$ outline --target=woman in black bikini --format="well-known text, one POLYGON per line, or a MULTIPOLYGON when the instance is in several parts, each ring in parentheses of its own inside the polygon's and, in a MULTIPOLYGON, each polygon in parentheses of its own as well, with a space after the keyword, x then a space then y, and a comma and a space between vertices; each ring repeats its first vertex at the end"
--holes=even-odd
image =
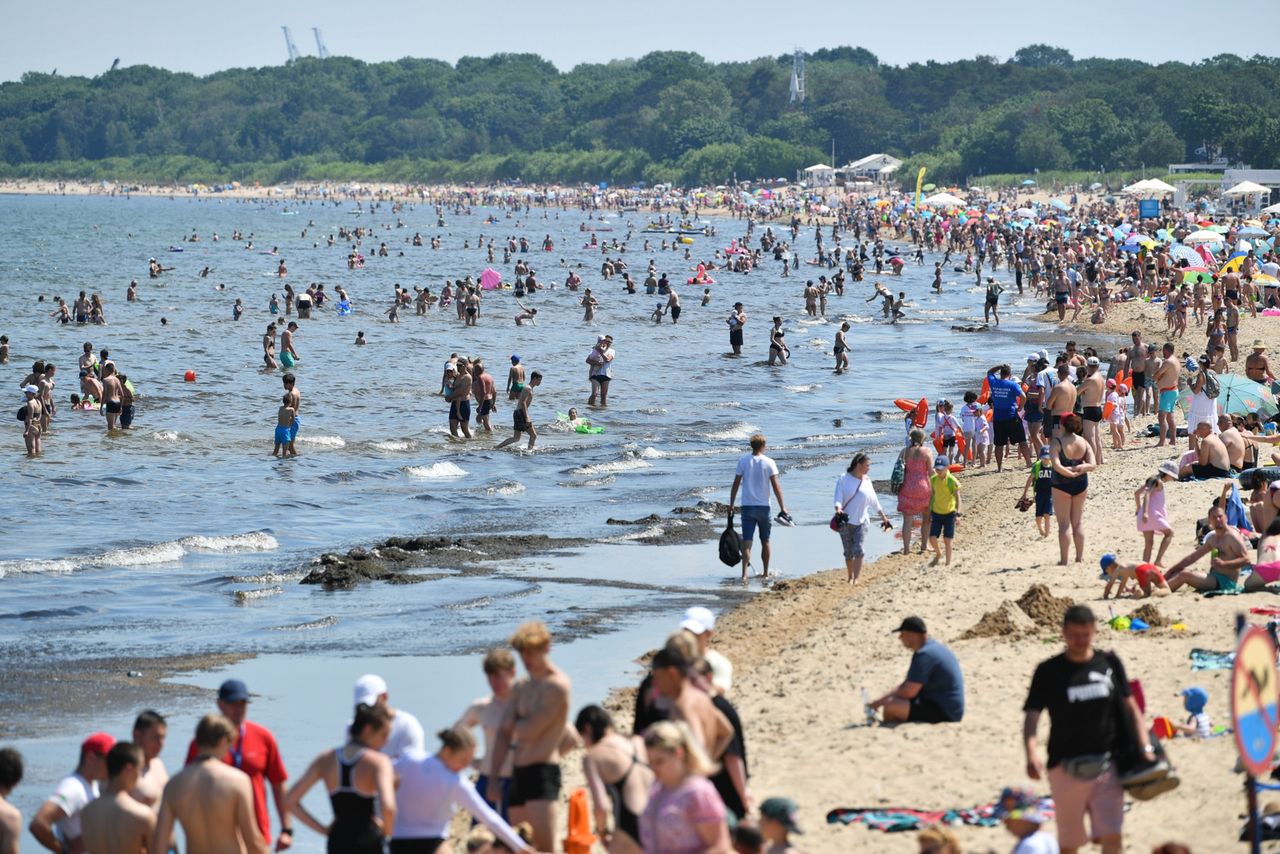
POLYGON ((592 705, 582 708, 574 724, 587 750, 583 763, 594 806, 596 832, 606 842, 609 854, 640 854, 639 817, 647 804, 649 791, 653 783, 653 775, 647 764, 643 739, 638 736, 623 736, 615 730, 610 715, 599 706, 592 705), (612 832, 608 830, 610 810, 612 814, 612 832))
POLYGON ((1051 445, 1053 473, 1052 478, 1052 493, 1054 514, 1057 519, 1060 554, 1059 565, 1067 566, 1069 546, 1074 541, 1076 563, 1081 563, 1084 546, 1083 514, 1088 490, 1088 472, 1097 467, 1091 445, 1081 436, 1082 418, 1074 413, 1064 417, 1051 445))

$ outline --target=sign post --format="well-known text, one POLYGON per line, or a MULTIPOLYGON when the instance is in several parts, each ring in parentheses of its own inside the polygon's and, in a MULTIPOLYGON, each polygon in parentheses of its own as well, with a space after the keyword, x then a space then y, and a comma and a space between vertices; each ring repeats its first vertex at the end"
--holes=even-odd
POLYGON ((1280 712, 1280 679, 1277 675, 1275 646, 1268 632, 1256 626, 1250 626, 1241 631, 1232 672, 1231 703, 1234 737, 1241 761, 1246 771, 1246 784, 1252 852, 1261 852, 1260 827, 1258 820, 1256 778, 1269 772, 1277 744, 1277 723, 1280 712))

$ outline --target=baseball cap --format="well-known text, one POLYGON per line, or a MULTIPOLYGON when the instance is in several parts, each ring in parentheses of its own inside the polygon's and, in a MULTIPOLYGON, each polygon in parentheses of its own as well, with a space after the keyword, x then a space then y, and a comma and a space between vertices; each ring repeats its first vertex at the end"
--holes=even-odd
POLYGON ((945 468, 949 468, 949 463, 948 458, 944 455, 939 455, 935 458, 934 465, 934 469, 945 468))
POLYGON ((1197 714, 1203 711, 1208 701, 1208 693, 1202 688, 1197 686, 1193 686, 1182 690, 1180 694, 1184 699, 1184 703, 1186 710, 1194 714, 1197 714))
POLYGON ((371 706, 377 703, 379 696, 388 692, 387 684, 383 678, 374 674, 365 674, 357 679, 354 688, 354 703, 358 705, 363 704, 371 706))
POLYGON ((922 634, 926 634, 927 630, 925 622, 919 616, 909 616, 903 619, 899 627, 890 633, 911 632, 922 634))
POLYGON ((223 682, 219 688, 218 693, 218 699, 223 702, 235 702, 248 701, 250 697, 246 684, 242 680, 231 679, 223 682))
POLYGON ((1106 388, 1115 388, 1117 384, 1115 379, 1108 379, 1106 382, 1106 388))
POLYGON ((802 834, 801 830, 796 823, 795 816, 798 810, 797 804, 789 798, 775 797, 764 800, 760 807, 760 812, 762 816, 780 823, 791 833, 802 834))
POLYGON ((1035 353, 1027 355, 1026 361, 1029 363, 1033 363, 1039 360, 1039 355, 1035 353))
POLYGON ((997 800, 993 814, 997 818, 1020 819, 1039 824, 1043 824, 1046 818, 1040 808, 1041 798, 1031 790, 1009 787, 1004 789, 997 800))
POLYGON ((1115 555, 1111 553, 1104 553, 1099 560, 1099 565, 1104 577, 1107 575, 1106 570, 1118 560, 1115 555))
POLYGON ((1087 358, 1086 364, 1089 366, 1098 366, 1101 364, 1099 358, 1095 356, 1092 356, 1087 358))
POLYGON ((510 357, 510 360, 514 366, 514 364, 518 364, 520 361, 520 356, 516 354, 512 354, 510 357))
POLYGON ((715 617, 709 609, 699 606, 694 606, 687 609, 684 614, 684 618, 680 625, 682 629, 686 629, 696 635, 700 635, 706 632, 715 630, 715 617))
POLYGON ((24 387, 23 389, 23 393, 35 395, 39 394, 39 387, 33 384, 31 384, 24 387))
POLYGON ((82 742, 81 747, 82 754, 92 754, 106 757, 104 756, 113 748, 116 743, 116 739, 109 734, 102 732, 98 732, 91 735, 82 742))
POLYGON ((1051 451, 1050 447, 1046 445, 1041 447, 1039 451, 1039 458, 1046 458, 1051 457, 1051 451))

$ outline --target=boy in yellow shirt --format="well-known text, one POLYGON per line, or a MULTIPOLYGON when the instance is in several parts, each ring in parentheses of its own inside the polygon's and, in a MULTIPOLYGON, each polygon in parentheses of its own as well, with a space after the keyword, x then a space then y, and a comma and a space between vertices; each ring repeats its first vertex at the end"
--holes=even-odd
POLYGON ((954 535, 956 518, 960 515, 960 483, 950 472, 948 458, 944 455, 938 455, 935 459, 933 475, 930 479, 931 494, 930 505, 931 518, 930 523, 929 544, 935 554, 931 565, 935 566, 944 558, 938 544, 938 537, 942 536, 945 553, 945 566, 951 563, 951 546, 954 535))

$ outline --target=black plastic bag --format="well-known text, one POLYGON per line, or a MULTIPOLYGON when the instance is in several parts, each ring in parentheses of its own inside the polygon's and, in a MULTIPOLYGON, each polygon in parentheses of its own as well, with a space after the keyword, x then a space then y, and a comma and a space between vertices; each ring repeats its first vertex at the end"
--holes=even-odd
POLYGON ((742 541, 733 524, 733 516, 731 512, 728 517, 728 523, 719 541, 719 559, 725 564, 730 567, 738 565, 742 558, 742 541))

